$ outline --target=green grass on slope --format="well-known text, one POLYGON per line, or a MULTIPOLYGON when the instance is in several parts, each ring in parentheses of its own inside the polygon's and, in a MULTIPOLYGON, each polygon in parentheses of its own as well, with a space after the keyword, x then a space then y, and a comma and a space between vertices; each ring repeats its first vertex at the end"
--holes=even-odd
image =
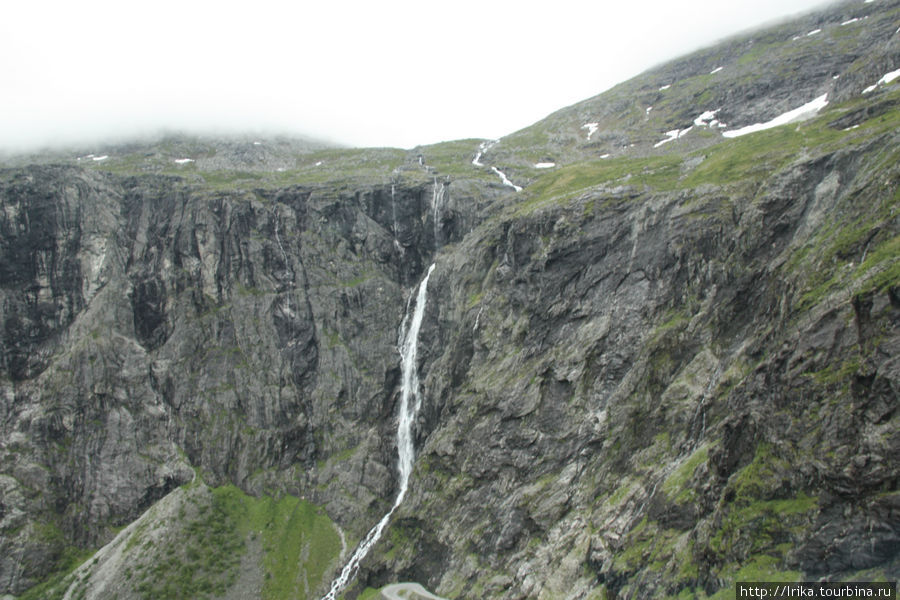
POLYGON ((378 600, 381 598, 381 594, 379 590, 372 588, 365 588, 360 594, 357 598, 357 600, 378 600))
POLYGON ((426 165, 435 169, 438 176, 449 175, 453 177, 473 177, 496 178, 487 168, 474 166, 471 162, 477 154, 481 141, 476 139, 455 140, 417 148, 426 165))
POLYGON ((264 564, 266 571, 262 597, 274 600, 302 597, 306 589, 313 590, 319 585, 328 566, 341 552, 341 542, 333 524, 322 509, 306 501, 288 495, 278 501, 265 497, 256 499, 245 495, 235 487, 220 488, 217 493, 228 495, 236 508, 246 511, 248 527, 261 536, 265 555, 264 564))
MULTIPOLYGON (((330 562, 337 557, 341 549, 340 539, 331 521, 320 508, 304 500, 291 496, 286 496, 278 500, 266 496, 255 498, 244 493, 233 485, 213 489, 213 505, 217 510, 219 519, 230 524, 233 529, 233 537, 259 539, 264 553, 262 564, 264 570, 262 598, 269 600, 285 600, 305 597, 308 590, 313 590, 319 585, 330 562)), ((219 553, 219 548, 209 547, 206 552, 219 553)), ((217 527, 211 521, 208 527, 217 527)))
MULTIPOLYGON (((214 555, 223 553, 230 555, 236 550, 243 550, 243 540, 248 536, 259 538, 264 552, 263 565, 264 570, 262 596, 266 600, 284 600, 304 597, 307 590, 315 589, 319 584, 328 565, 340 552, 341 546, 339 537, 331 521, 321 509, 310 503, 292 496, 286 496, 279 500, 264 496, 257 498, 247 495, 234 486, 230 485, 212 490, 215 518, 204 523, 200 529, 202 537, 204 527, 215 531, 223 521, 231 530, 231 539, 221 541, 218 545, 205 547, 205 552, 214 555)), ((189 595, 176 597, 194 597, 189 595)))
POLYGON ((831 293, 850 287, 857 293, 883 290, 900 282, 900 238, 893 233, 897 230, 892 226, 900 201, 900 182, 897 178, 896 165, 900 164, 900 148, 888 147, 872 153, 866 167, 874 172, 887 174, 878 178, 874 183, 854 192, 853 201, 830 215, 819 231, 797 250, 787 264, 787 269, 804 275, 803 293, 797 305, 798 309, 803 310, 816 305, 831 293))
POLYGON ((61 559, 57 564, 61 567, 47 579, 41 583, 27 590, 18 600, 61 600, 70 582, 69 575, 74 570, 94 553, 92 550, 79 550, 70 546, 65 551, 61 559))
MULTIPOLYGON (((702 569, 708 569, 713 577, 725 585, 710 598, 723 599, 734 597, 734 581, 799 581, 803 574, 786 568, 787 554, 801 536, 812 527, 818 511, 818 499, 801 492, 785 496, 781 490, 784 472, 791 468, 786 460, 776 455, 769 444, 760 444, 755 451, 754 459, 730 478, 728 488, 733 494, 733 499, 718 506, 714 528, 697 530, 672 528, 646 517, 626 533, 626 542, 612 560, 615 570, 632 578, 619 593, 624 597, 641 591, 641 580, 630 577, 640 572, 657 574, 672 587, 669 598, 702 599, 710 597, 696 585, 702 569)), ((692 504, 695 500, 690 481, 695 469, 708 460, 708 446, 702 446, 683 462, 664 482, 663 491, 668 499, 676 504, 692 504)), ((624 495, 615 493, 617 504, 626 500, 624 495)))
POLYGON ((862 143, 877 135, 897 130, 900 126, 900 110, 895 110, 860 124, 860 128, 844 131, 828 126, 838 114, 857 105, 860 101, 852 101, 841 106, 839 110, 832 109, 816 119, 808 122, 789 124, 724 141, 699 153, 705 157, 704 161, 680 183, 686 188, 705 183, 722 184, 759 180, 784 167, 805 154, 816 155, 834 151, 845 145, 862 143))
POLYGON ((113 156, 104 162, 85 164, 88 168, 123 175, 138 175, 149 172, 180 177, 212 189, 225 191, 238 189, 279 188, 297 185, 325 183, 336 184, 366 180, 388 181, 395 169, 404 165, 408 157, 408 151, 392 148, 366 148, 362 149, 330 149, 297 155, 291 168, 247 170, 243 169, 207 170, 194 163, 178 165, 171 161, 161 161, 133 155, 113 156))
MULTIPOLYGON (((265 600, 294 600, 308 597, 320 584, 329 565, 341 552, 340 538, 333 524, 321 508, 294 496, 286 496, 278 500, 265 496, 257 498, 247 495, 232 484, 201 493, 190 493, 179 507, 177 516, 168 522, 148 520, 139 527, 125 543, 125 551, 130 554, 123 577, 141 599, 156 600, 206 599, 220 597, 237 583, 245 556, 251 548, 262 548, 261 557, 254 553, 247 557, 262 570, 261 598, 265 600), (165 527, 165 533, 160 537, 159 527, 165 527)), ((29 600, 61 597, 70 580, 59 586, 60 578, 54 579, 29 591, 23 598, 29 600), (56 592, 57 596, 47 595, 48 591, 56 592)), ((79 582, 74 589, 74 600, 80 600, 88 588, 79 582)))
MULTIPOLYGON (((657 191, 695 188, 705 184, 728 186, 754 186, 804 156, 815 156, 835 151, 844 146, 865 143, 880 135, 900 130, 900 110, 895 109, 864 121, 857 128, 842 130, 828 125, 836 118, 866 104, 866 99, 858 99, 828 109, 817 118, 806 122, 789 124, 732 139, 723 139, 717 144, 686 154, 676 152, 648 157, 597 159, 564 166, 542 174, 526 189, 518 206, 519 213, 527 213, 544 206, 566 202, 594 188, 605 186, 627 185, 657 191)), ((900 97, 900 92, 883 96, 885 101, 900 97)))
MULTIPOLYGON (((147 551, 155 551, 153 563, 126 570, 126 578, 136 582, 135 590, 145 599, 158 599, 205 598, 222 595, 236 580, 241 557, 245 549, 245 537, 241 535, 239 515, 232 511, 221 494, 214 493, 211 502, 198 504, 196 514, 186 522, 180 539, 169 548, 149 548, 147 541, 142 545, 147 551)), ((127 546, 134 546, 140 543, 139 534, 127 541, 127 546)))
POLYGON ((529 186, 525 194, 526 200, 518 206, 524 211, 529 211, 548 204, 572 199, 580 193, 597 186, 611 184, 621 185, 646 186, 659 190, 671 189, 677 186, 682 158, 675 154, 645 158, 602 159, 570 165, 556 169, 542 176, 529 186))

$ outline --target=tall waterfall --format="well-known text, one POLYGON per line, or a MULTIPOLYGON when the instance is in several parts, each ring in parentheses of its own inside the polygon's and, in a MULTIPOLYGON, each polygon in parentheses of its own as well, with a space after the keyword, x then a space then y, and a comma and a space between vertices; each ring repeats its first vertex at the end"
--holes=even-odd
POLYGON ((397 434, 399 480, 400 486, 398 494, 392 507, 368 533, 356 549, 322 600, 336 600, 337 596, 356 573, 360 563, 381 536, 390 518, 405 496, 414 461, 414 443, 412 427, 421 404, 421 399, 418 393, 417 352, 418 336, 425 310, 428 280, 436 265, 432 264, 420 284, 411 316, 409 303, 401 328, 398 344, 401 357, 401 398, 397 434))
POLYGON ((401 255, 404 254, 404 249, 397 237, 399 228, 397 214, 395 191, 395 185, 391 184, 391 196, 392 222, 393 245, 401 255))
POLYGON ((434 177, 433 186, 432 206, 433 220, 433 231, 435 248, 439 248, 441 245, 440 235, 441 237, 441 213, 443 206, 446 187, 444 182, 438 184, 437 177, 434 177))

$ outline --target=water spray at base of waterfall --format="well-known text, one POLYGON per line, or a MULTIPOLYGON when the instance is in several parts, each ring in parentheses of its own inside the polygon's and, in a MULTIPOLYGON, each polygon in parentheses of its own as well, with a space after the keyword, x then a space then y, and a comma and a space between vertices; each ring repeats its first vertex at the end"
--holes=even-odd
POLYGON ((408 489, 408 485, 414 462, 415 448, 412 428, 422 401, 418 392, 419 382, 417 370, 417 358, 418 336, 424 314, 427 297, 427 283, 436 265, 432 264, 419 285, 414 306, 408 303, 405 316, 401 327, 398 345, 401 357, 401 398, 397 432, 399 482, 400 486, 398 494, 392 507, 368 533, 356 549, 322 600, 336 600, 338 595, 355 575, 361 562, 380 538, 392 515, 402 502, 408 489), (410 307, 414 310, 410 316, 410 307))

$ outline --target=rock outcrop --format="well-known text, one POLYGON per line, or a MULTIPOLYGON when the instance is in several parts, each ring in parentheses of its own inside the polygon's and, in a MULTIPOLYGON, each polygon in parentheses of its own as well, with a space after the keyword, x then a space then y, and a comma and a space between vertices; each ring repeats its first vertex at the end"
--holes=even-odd
POLYGON ((664 66, 491 145, 470 139, 406 151, 364 150, 279 151, 229 146, 228 159, 254 163, 246 173, 209 158, 174 164, 164 151, 127 147, 97 165, 71 160, 4 168, 0 180, 0 592, 28 598, 149 598, 178 592, 155 583, 179 581, 196 597, 318 597, 353 545, 388 509, 397 492, 395 435, 400 367, 395 344, 410 293, 434 261, 418 352, 423 401, 416 426, 417 459, 407 495, 346 596, 396 581, 416 581, 444 597, 552 598, 719 597, 740 580, 900 577, 899 416, 900 284, 897 205, 900 198, 900 91, 896 82, 861 91, 900 66, 899 2, 851 3, 724 44, 664 66), (830 104, 808 120, 729 140, 707 121, 660 147, 664 130, 685 130, 705 110, 735 127, 769 120, 825 92, 830 104), (505 185, 489 167, 498 166, 525 190, 505 185), (581 125, 598 123, 589 139, 581 125))

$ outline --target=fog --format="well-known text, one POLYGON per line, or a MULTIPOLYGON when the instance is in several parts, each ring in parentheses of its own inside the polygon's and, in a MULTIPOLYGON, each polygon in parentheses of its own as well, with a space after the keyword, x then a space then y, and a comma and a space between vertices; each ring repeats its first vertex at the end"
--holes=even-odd
POLYGON ((679 0, 610 3, 561 0, 546 3, 460 0, 449 3, 390 0, 382 2, 253 2, 163 1, 130 3, 120 1, 50 2, 35 1, 6 4, 0 28, 0 150, 17 151, 149 134, 162 129, 194 132, 303 134, 348 145, 409 147, 451 139, 500 137, 525 126, 562 107, 594 95, 654 65, 733 34, 822 4, 820 0, 733 0, 727 3, 679 0))

